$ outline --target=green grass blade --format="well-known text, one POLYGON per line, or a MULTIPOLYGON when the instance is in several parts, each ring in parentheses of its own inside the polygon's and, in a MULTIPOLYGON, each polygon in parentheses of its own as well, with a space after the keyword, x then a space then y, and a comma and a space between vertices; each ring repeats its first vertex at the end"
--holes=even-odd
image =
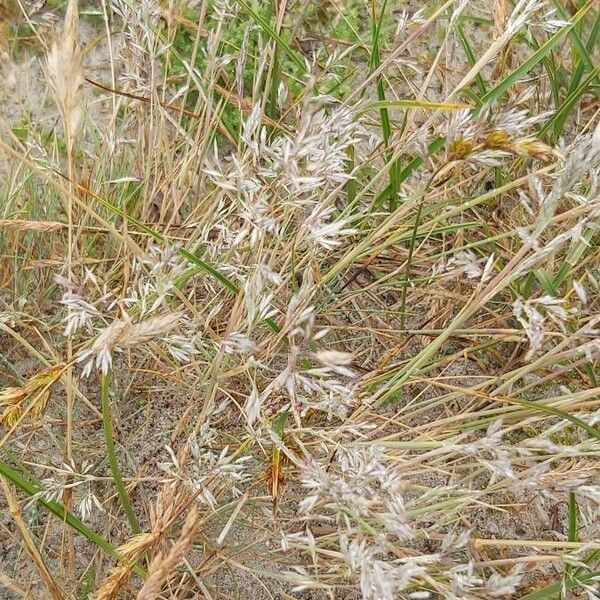
POLYGON ((541 138, 552 128, 554 129, 550 142, 555 143, 560 135, 569 114, 581 96, 589 90, 593 80, 597 78, 600 71, 600 67, 592 70, 581 84, 577 87, 564 99, 559 107, 543 126, 538 134, 541 138))
POLYGON ((592 5, 589 1, 574 15, 569 25, 564 26, 547 40, 544 44, 516 69, 500 82, 481 99, 484 105, 491 103, 499 99, 510 87, 527 74, 545 58, 554 48, 558 46, 569 33, 575 25, 581 21, 592 5))
POLYGON ((410 276, 410 271, 419 228, 423 206, 423 199, 420 199, 418 206, 415 221, 411 236, 408 255, 406 263, 405 275, 405 279, 403 283, 401 303, 401 329, 405 329, 406 315, 406 305, 410 276))
MULTIPOLYGON (((579 36, 577 27, 572 27, 568 33, 577 51, 577 67, 575 68, 572 83, 575 87, 578 85, 577 77, 581 77, 586 68, 590 70, 594 69, 594 62, 589 53, 594 47, 600 29, 597 29, 600 16, 600 10, 596 16, 590 37, 591 45, 585 45, 579 36)), ((562 19, 569 20, 569 14, 564 5, 564 1, 554 0, 552 1, 562 19)), ((588 2, 588 5, 592 4, 588 2)))
MULTIPOLYGON (((399 182, 402 183, 413 173, 422 166, 424 160, 420 157, 414 157, 401 171, 399 177, 399 182)), ((442 137, 438 137, 429 144, 427 148, 428 157, 433 155, 444 146, 446 140, 442 137)), ((379 205, 391 192, 391 183, 375 198, 375 205, 379 205)))
MULTIPOLYGON (((466 35, 462 24, 459 19, 455 26, 457 32, 462 46, 470 66, 473 67, 476 63, 476 59, 472 48, 467 36, 466 35)), ((484 96, 489 91, 480 72, 475 76, 475 80, 480 96, 484 96)))
POLYGON ((306 67, 305 62, 298 53, 294 51, 283 37, 279 35, 268 21, 262 15, 257 12, 244 0, 235 0, 235 2, 243 8, 269 37, 273 39, 278 46, 285 52, 290 60, 300 68, 302 72, 305 71, 306 67))
POLYGON ((519 600, 556 600, 562 589, 567 591, 578 587, 584 584, 588 584, 592 583, 600 578, 600 570, 582 575, 575 575, 566 577, 564 581, 556 582, 545 587, 540 590, 533 592, 521 597, 519 600))
POLYGON ((509 399, 505 399, 507 403, 515 404, 559 417, 570 422, 585 431, 594 438, 600 441, 600 430, 593 427, 584 421, 574 416, 567 412, 552 406, 545 405, 538 402, 512 398, 509 399))
MULTIPOLYGON (((91 193, 89 190, 84 190, 87 195, 94 198, 101 205, 112 213, 126 220, 130 224, 134 226, 140 231, 151 237, 155 240, 163 243, 167 243, 167 238, 154 229, 145 224, 130 214, 99 195, 91 193)), ((225 287, 235 294, 239 293, 239 288, 228 278, 211 265, 201 259, 195 254, 185 249, 179 248, 178 253, 190 262, 208 273, 221 283, 225 287)))
MULTIPOLYGON (((75 531, 100 548, 109 555, 122 562, 126 562, 119 554, 114 546, 104 538, 88 527, 81 521, 71 513, 67 511, 61 503, 47 500, 39 496, 35 501, 60 520, 64 522, 71 527, 75 531)), ((28 474, 26 478, 9 465, 0 460, 0 476, 4 477, 17 487, 21 492, 30 497, 34 496, 44 489, 38 484, 32 482, 34 478, 28 474)), ((134 571, 140 575, 146 574, 140 566, 135 566, 134 571)))
MULTIPOLYGON (((578 510, 576 497, 575 493, 571 491, 568 495, 568 541, 575 542, 578 540, 578 510)), ((565 567, 565 577, 573 573, 572 565, 567 564, 565 567)))
POLYGON ((358 114, 362 114, 371 110, 386 110, 386 115, 388 108, 402 108, 406 109, 410 108, 433 109, 445 109, 452 110, 473 108, 469 104, 453 102, 439 102, 423 100, 411 99, 387 100, 383 99, 378 101, 371 102, 359 109, 358 114))
MULTIPOLYGON (((390 169, 389 176, 390 180, 389 207, 390 212, 396 209, 398 203, 397 196, 399 189, 399 165, 397 160, 393 160, 393 152, 390 148, 391 126, 386 99, 384 78, 380 74, 376 79, 376 85, 378 101, 377 105, 380 117, 380 125, 382 133, 385 150, 385 160, 390 169)), ((384 17, 387 0, 384 0, 379 17, 376 21, 376 14, 375 0, 372 0, 372 48, 370 56, 369 64, 371 72, 375 71, 379 68, 381 63, 380 50, 381 28, 383 17, 384 17)))
MULTIPOLYGON (((154 239, 163 243, 167 243, 167 238, 152 228, 148 226, 102 197, 96 194, 92 194, 89 190, 85 190, 88 195, 93 198, 110 211, 124 219, 131 224, 154 239)), ((191 263, 212 276, 226 288, 234 294, 238 294, 240 290, 236 284, 210 264, 200 258, 194 253, 180 247, 177 251, 179 255, 185 258, 191 263)), ((264 321, 272 331, 277 332, 281 329, 274 320, 270 318, 264 321)))
POLYGON ((112 422, 110 410, 109 390, 110 384, 110 375, 106 374, 101 376, 101 409, 103 421, 103 428, 108 460, 110 466, 111 472, 118 494, 120 501, 133 533, 137 535, 141 530, 134 511, 119 468, 112 428, 112 422))

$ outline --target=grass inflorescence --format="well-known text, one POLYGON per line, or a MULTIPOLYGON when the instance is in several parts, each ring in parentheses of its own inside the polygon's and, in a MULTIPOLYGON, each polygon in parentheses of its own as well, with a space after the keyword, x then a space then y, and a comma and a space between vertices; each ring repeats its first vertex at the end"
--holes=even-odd
POLYGON ((1 502, 6 514, 0 534, 0 584, 11 597, 67 599, 362 598, 366 600, 600 598, 600 440, 598 223, 600 147, 599 62, 600 8, 591 0, 437 0, 425 3, 345 0, 265 2, 250 0, 105 0, 95 3, 70 1, 46 3, 0 3, 3 90, 0 102, 0 456, 1 502))

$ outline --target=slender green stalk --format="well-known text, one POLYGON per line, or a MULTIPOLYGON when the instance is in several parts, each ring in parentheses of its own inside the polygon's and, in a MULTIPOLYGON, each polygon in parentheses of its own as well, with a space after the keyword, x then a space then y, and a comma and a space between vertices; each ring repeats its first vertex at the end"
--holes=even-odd
POLYGON ((410 270, 411 266, 420 222, 423 204, 423 199, 421 198, 418 205, 414 226, 412 231, 409 249, 409 253, 406 261, 405 278, 403 284, 401 306, 401 329, 405 329, 406 317, 406 303, 410 277, 410 270))
MULTIPOLYGON (((394 159, 394 154, 390 147, 390 140, 392 135, 391 126, 388 110, 385 105, 386 101, 384 78, 380 75, 376 79, 377 96, 381 105, 379 109, 382 133, 385 149, 385 160, 390 166, 390 180, 389 209, 392 213, 397 207, 398 203, 397 196, 399 189, 399 184, 400 166, 398 160, 394 159)), ((370 59, 371 72, 379 68, 381 63, 380 50, 381 28, 385 12, 387 1, 384 0, 378 19, 376 17, 376 12, 375 1, 372 1, 372 49, 370 59)))
MULTIPOLYGON (((46 500, 40 493, 43 489, 41 485, 35 479, 32 474, 26 471, 20 473, 15 469, 4 461, 0 461, 0 476, 4 477, 22 492, 29 497, 36 496, 36 502, 80 534, 103 550, 109 555, 123 562, 127 562, 120 555, 114 546, 104 538, 88 527, 81 521, 66 509, 62 503, 56 501, 46 500)), ((140 567, 136 565, 132 568, 136 573, 143 576, 146 572, 140 567)), ((5 450, 6 454, 11 454, 5 450)))
POLYGON ((427 191, 435 178, 435 174, 430 177, 430 178, 422 192, 419 199, 416 213, 414 225, 412 229, 409 248, 409 251, 406 263, 405 276, 403 284, 401 307, 401 329, 405 329, 406 313, 406 305, 410 276, 410 272, 419 228, 421 221, 421 217, 423 209, 423 205, 427 191))
POLYGON ((573 28, 576 24, 580 22, 591 7, 589 1, 574 15, 569 24, 561 28, 553 35, 536 51, 526 60, 521 63, 515 70, 508 75, 486 94, 481 99, 483 104, 490 104, 497 100, 511 87, 520 79, 526 75, 551 52, 554 48, 560 44, 573 28))
POLYGON ((110 374, 106 374, 101 376, 101 408, 103 420, 103 427, 108 459, 112 475, 118 494, 119 498, 131 527, 133 533, 137 535, 141 530, 135 514, 119 468, 113 434, 109 398, 110 374))
MULTIPOLYGON (((578 535, 578 508, 575 492, 570 491, 568 495, 568 541, 573 542, 577 541, 578 535)), ((573 572, 572 565, 567 564, 565 568, 565 578, 573 572)))

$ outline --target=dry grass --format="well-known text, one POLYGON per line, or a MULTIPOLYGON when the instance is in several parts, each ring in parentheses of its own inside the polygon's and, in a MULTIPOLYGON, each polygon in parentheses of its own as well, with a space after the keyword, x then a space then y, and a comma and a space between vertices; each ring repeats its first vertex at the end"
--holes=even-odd
POLYGON ((0 584, 11 598, 362 598, 366 600, 598 598, 600 550, 600 387, 598 383, 598 168, 600 161, 598 48, 600 13, 595 2, 437 0, 420 7, 356 1, 294 2, 108 0, 87 5, 70 0, 48 9, 28 2, 7 7, 6 88, 0 120, 0 253, 1 441, 0 470, 6 515, 0 530, 0 584), (46 79, 32 82, 41 95, 31 109, 32 90, 19 99, 15 72, 42 63, 46 79))

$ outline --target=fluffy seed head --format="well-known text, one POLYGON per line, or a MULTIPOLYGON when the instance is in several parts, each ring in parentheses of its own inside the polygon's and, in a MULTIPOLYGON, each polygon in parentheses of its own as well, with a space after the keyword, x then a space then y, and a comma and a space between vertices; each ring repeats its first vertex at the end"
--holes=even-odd
POLYGON ((50 85, 54 94, 55 100, 60 110, 65 130, 66 137, 71 139, 77 135, 81 122, 83 94, 83 75, 81 49, 79 39, 79 24, 77 0, 69 0, 62 32, 57 36, 47 57, 47 72, 50 85))

